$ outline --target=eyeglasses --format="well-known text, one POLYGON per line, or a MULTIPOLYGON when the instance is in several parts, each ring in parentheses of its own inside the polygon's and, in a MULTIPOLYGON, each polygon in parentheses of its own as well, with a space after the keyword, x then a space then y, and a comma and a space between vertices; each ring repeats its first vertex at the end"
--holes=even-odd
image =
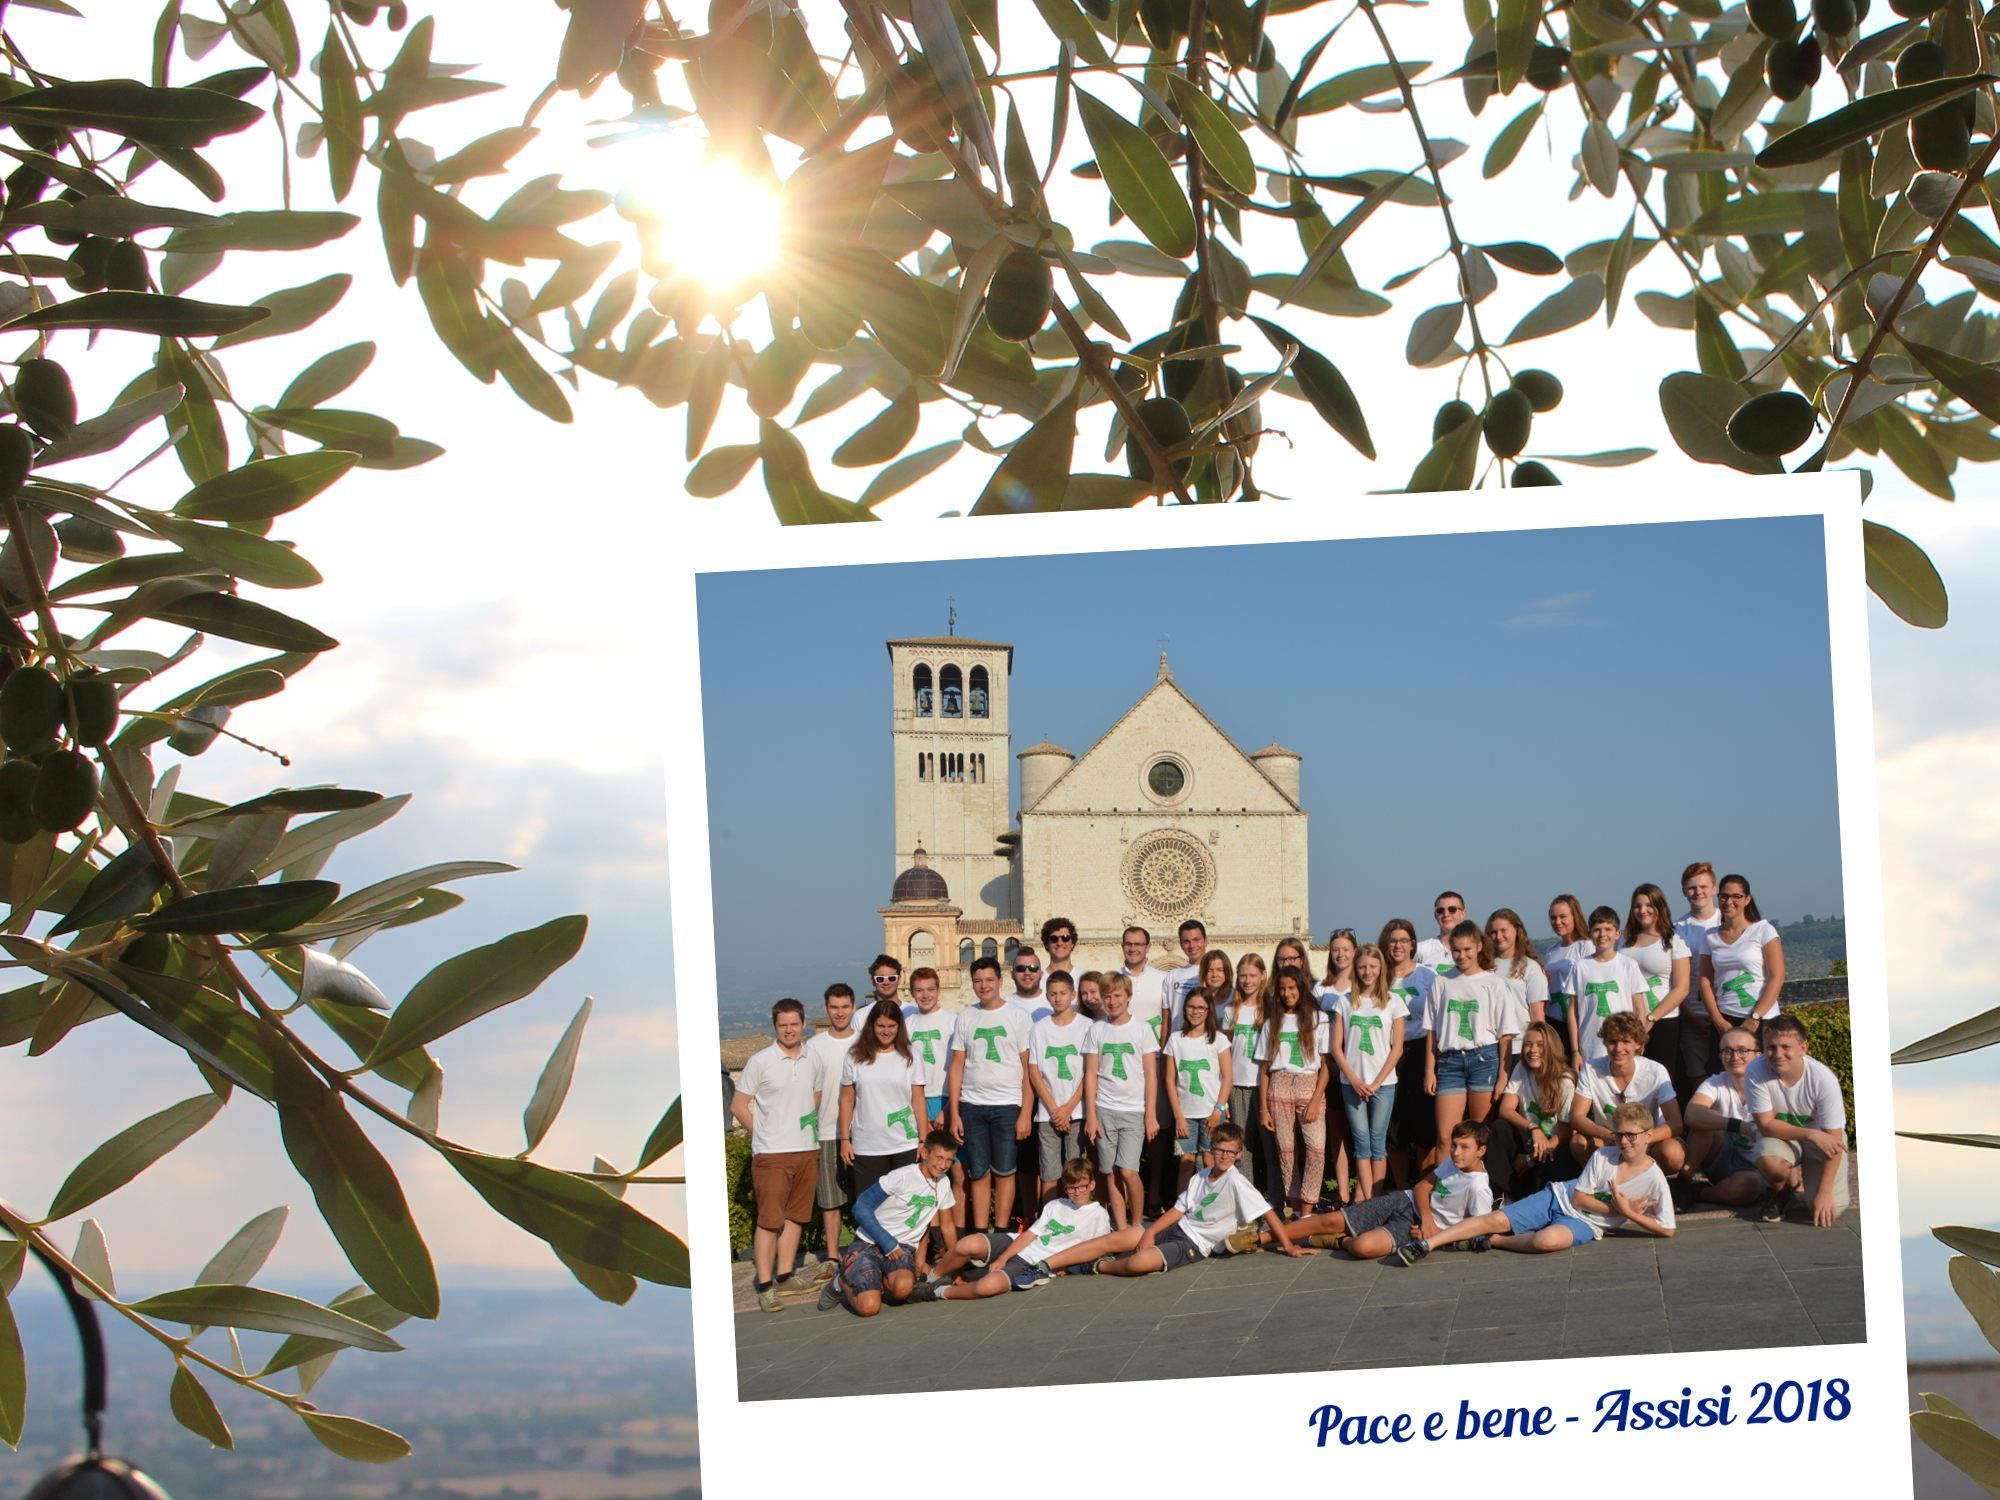
POLYGON ((1210 1148, 1210 1157, 1217 1160, 1235 1158, 1242 1154, 1242 1147, 1227 1147, 1215 1146, 1210 1148))
POLYGON ((1756 1056, 1758 1049, 1752 1046, 1735 1046, 1720 1048, 1722 1055, 1743 1055, 1756 1056))
POLYGON ((1730 901, 1747 901, 1749 897, 1747 892, 1725 890, 1717 894, 1717 902, 1730 901))
POLYGON ((1648 1132, 1642 1131, 1612 1131, 1614 1138, 1620 1140, 1643 1140, 1648 1132))
POLYGON ((1440 905, 1434 909, 1434 915, 1439 916, 1452 915, 1462 913, 1465 908, 1455 905, 1440 905))

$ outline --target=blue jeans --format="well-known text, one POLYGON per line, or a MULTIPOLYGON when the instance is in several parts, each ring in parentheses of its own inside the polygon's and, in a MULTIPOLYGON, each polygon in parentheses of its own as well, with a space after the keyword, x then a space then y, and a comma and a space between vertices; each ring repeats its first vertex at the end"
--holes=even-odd
POLYGON ((1345 1080, 1340 1084, 1353 1155, 1360 1160, 1383 1161, 1386 1155, 1386 1137, 1397 1090, 1393 1078, 1378 1089, 1371 1099, 1363 1102, 1345 1080))
POLYGON ((1017 1104, 987 1105, 963 1103, 959 1113, 964 1132, 963 1162, 968 1180, 977 1181, 990 1175, 1011 1176, 1017 1171, 1017 1142, 1015 1132, 1021 1111, 1017 1104))

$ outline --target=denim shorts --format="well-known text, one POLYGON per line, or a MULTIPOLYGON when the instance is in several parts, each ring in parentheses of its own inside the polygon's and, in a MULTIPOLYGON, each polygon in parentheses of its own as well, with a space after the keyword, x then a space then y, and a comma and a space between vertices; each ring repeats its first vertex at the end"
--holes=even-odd
POLYGON ((968 1181, 978 1181, 990 1175, 1011 1176, 1016 1172, 1018 1163, 1015 1130, 1021 1114, 1020 1106, 1013 1104, 993 1105, 961 1104, 959 1114, 964 1133, 963 1163, 968 1181))
POLYGON ((1099 1134, 1096 1144, 1097 1164, 1100 1171, 1109 1172, 1115 1170, 1138 1171, 1146 1142, 1143 1112, 1100 1111, 1097 1115, 1099 1134))
POLYGON ((1438 1095, 1469 1093, 1477 1091, 1491 1092, 1498 1081, 1498 1042, 1471 1049, 1439 1051, 1436 1063, 1438 1095))
POLYGON ((1569 1230, 1574 1245, 1582 1245, 1601 1237, 1596 1227, 1585 1220, 1560 1210, 1553 1189, 1546 1188, 1524 1199, 1506 1204, 1501 1210, 1505 1215, 1512 1233, 1531 1233, 1545 1227, 1559 1226, 1569 1230))
POLYGON ((1211 1127, 1215 1123, 1212 1116, 1188 1121, 1188 1133, 1177 1138, 1177 1153, 1183 1157, 1194 1156, 1209 1149, 1211 1144, 1211 1127))
POLYGON ((1347 1231, 1353 1237, 1378 1229, 1385 1230, 1390 1234, 1393 1248, 1399 1247, 1410 1240, 1419 1223, 1418 1215, 1408 1192, 1395 1191, 1349 1205, 1342 1212, 1347 1231))

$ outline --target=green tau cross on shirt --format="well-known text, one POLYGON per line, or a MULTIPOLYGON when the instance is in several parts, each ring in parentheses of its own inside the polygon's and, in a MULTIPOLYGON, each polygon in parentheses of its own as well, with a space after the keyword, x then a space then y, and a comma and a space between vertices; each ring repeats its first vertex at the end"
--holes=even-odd
POLYGON ((1002 1061, 997 1044, 998 1039, 1007 1035, 1007 1028, 1003 1027, 976 1028, 973 1033, 974 1039, 985 1041, 987 1047, 986 1060, 995 1062, 1002 1061))
POLYGON ((1075 1043, 1058 1046, 1051 1046, 1046 1049, 1046 1055, 1056 1063, 1059 1081, 1074 1081, 1074 1076, 1070 1067, 1070 1060, 1078 1055, 1079 1047, 1075 1043))
POLYGON ((1585 987, 1587 999, 1595 1004, 1597 1015, 1600 1020, 1608 1017, 1612 1014, 1610 996, 1619 993, 1618 981, 1588 982, 1585 987))
POLYGON ((1193 1097, 1206 1097, 1201 1082, 1200 1074, 1210 1068, 1210 1059, 1181 1059, 1177 1064, 1178 1071, 1185 1076, 1186 1092, 1193 1097))
POLYGON ((1458 1036, 1464 1040, 1476 1040, 1476 1031, 1473 1023, 1481 1002, 1476 997, 1465 999, 1446 999, 1446 1010, 1458 1020, 1458 1036))
POLYGON ((1219 1196, 1219 1189, 1205 1194, 1198 1205, 1191 1211, 1190 1216, 1199 1221, 1205 1221, 1205 1211, 1219 1196))
POLYGON ((1751 987, 1756 984, 1756 976, 1746 971, 1739 974, 1722 986, 1723 992, 1734 997, 1737 1004, 1747 1011, 1754 1007, 1756 997, 1751 994, 1751 987))
POLYGON ((1289 1061, 1293 1067, 1303 1067, 1303 1060, 1300 1035, 1297 1031, 1281 1033, 1281 1040, 1287 1052, 1289 1061))
POLYGON ((807 1131, 817 1131, 817 1109, 806 1112, 799 1118, 799 1129, 807 1131))
POLYGON ((1128 1076, 1125 1065, 1125 1058, 1136 1053, 1135 1044, 1128 1042, 1103 1043, 1100 1048, 1100 1055, 1111 1062, 1113 1074, 1120 1081, 1126 1080, 1128 1076))
POLYGON ((1057 1237, 1075 1232, 1075 1226, 1064 1224, 1052 1217, 1049 1223, 1049 1228, 1039 1236, 1039 1243, 1045 1247, 1052 1243, 1057 1237))
POLYGON ((917 1194, 910 1199, 911 1214, 905 1222, 904 1228, 916 1228, 922 1220, 925 1211, 936 1205, 936 1194, 917 1194))
POLYGON ((913 1121, 913 1106, 906 1106, 886 1116, 885 1124, 891 1128, 901 1124, 907 1139, 914 1140, 918 1137, 913 1121))
POLYGON ((1357 1014, 1350 1018, 1349 1024, 1356 1031, 1359 1050, 1363 1055, 1374 1056, 1377 1050, 1372 1037, 1382 1028, 1384 1018, 1378 1015, 1370 1016, 1357 1014))
POLYGON ((941 1032, 935 1030, 927 1031, 911 1030, 910 1039, 922 1048, 925 1064, 935 1065, 934 1044, 941 1040, 941 1032))

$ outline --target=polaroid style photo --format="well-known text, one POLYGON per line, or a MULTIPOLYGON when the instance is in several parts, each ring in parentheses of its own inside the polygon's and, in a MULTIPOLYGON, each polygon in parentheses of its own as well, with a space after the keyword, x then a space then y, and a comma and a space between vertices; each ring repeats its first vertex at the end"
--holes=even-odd
POLYGON ((1846 475, 1458 496, 1006 519, 985 524, 746 531, 707 542, 669 590, 669 831, 704 1480, 862 1495, 912 1455, 1001 1449, 1113 1481, 1137 1458, 1221 1482, 1258 1454, 1338 1462, 1343 1480, 1512 1471, 1612 1475, 1621 1494, 1678 1494, 1696 1473, 1764 1467, 1909 1492, 1859 494, 1846 475))

